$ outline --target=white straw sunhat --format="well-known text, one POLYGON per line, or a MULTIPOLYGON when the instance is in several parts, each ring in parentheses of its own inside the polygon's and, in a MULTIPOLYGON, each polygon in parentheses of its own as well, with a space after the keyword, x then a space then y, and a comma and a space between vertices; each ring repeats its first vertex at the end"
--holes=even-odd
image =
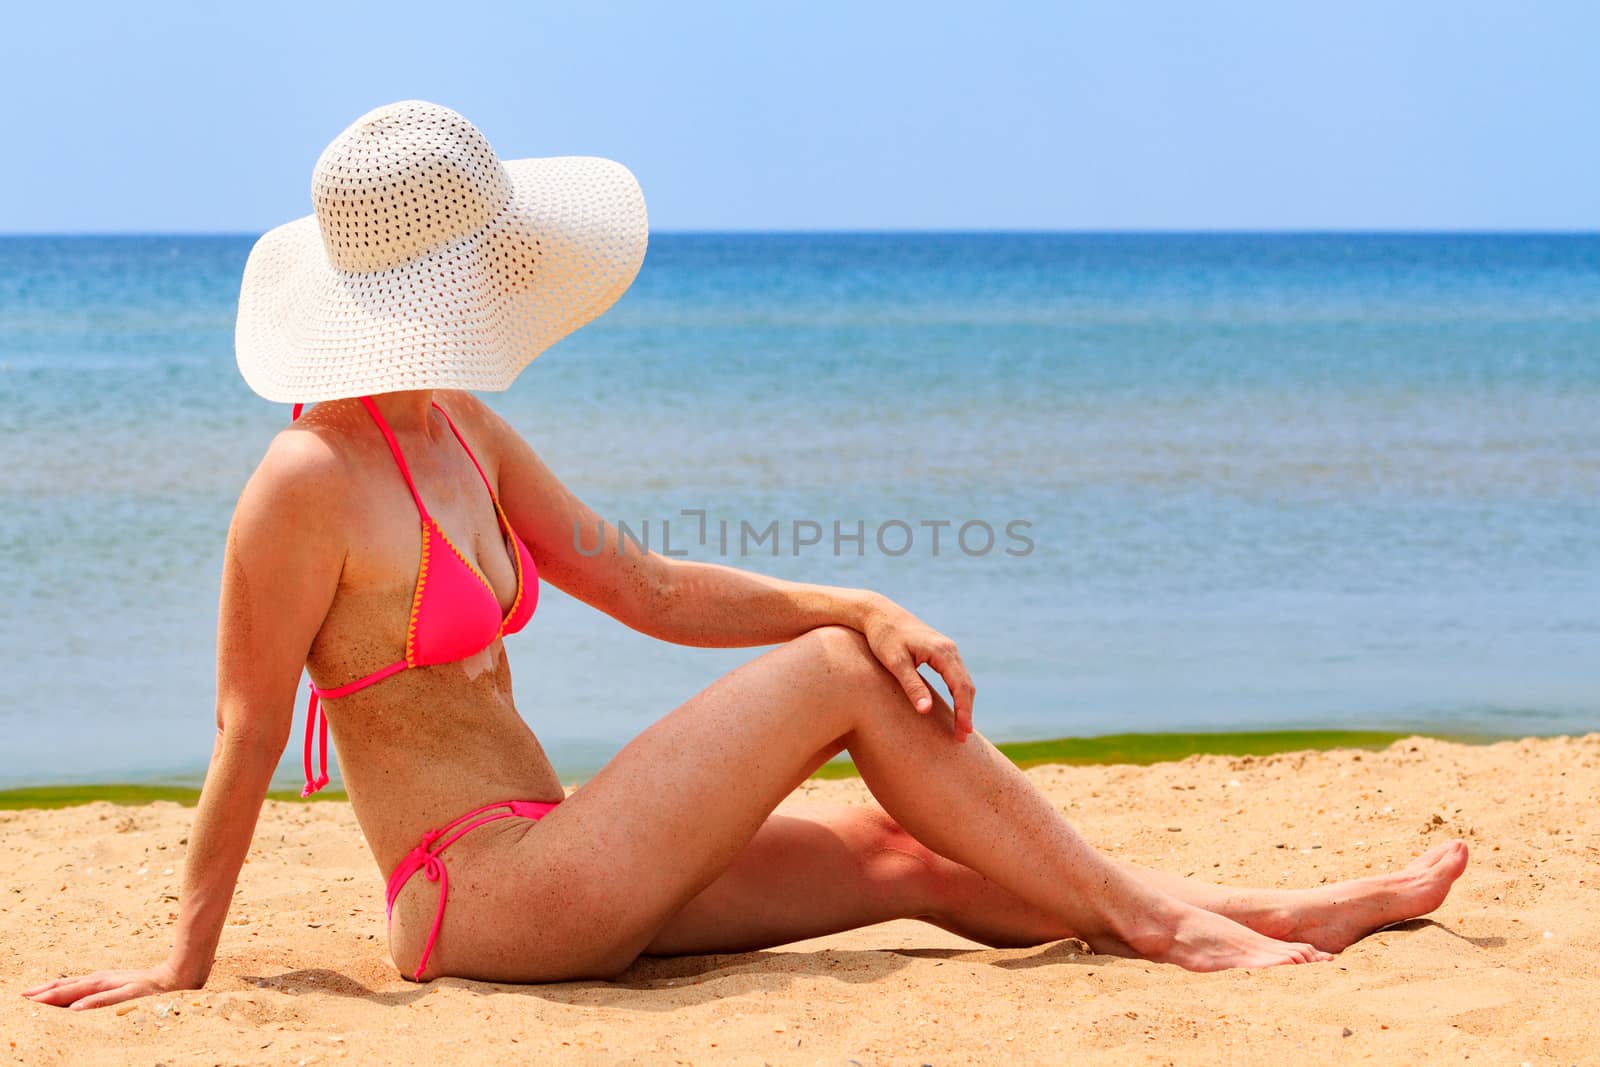
POLYGON ((625 166, 585 156, 500 161, 481 132, 460 114, 430 102, 404 101, 370 111, 341 133, 319 157, 311 183, 315 214, 277 227, 257 240, 243 273, 236 332, 237 365, 250 388, 270 401, 304 403, 409 389, 504 390, 533 358, 561 338, 598 316, 619 298, 639 271, 647 243, 647 218, 640 187, 625 166))

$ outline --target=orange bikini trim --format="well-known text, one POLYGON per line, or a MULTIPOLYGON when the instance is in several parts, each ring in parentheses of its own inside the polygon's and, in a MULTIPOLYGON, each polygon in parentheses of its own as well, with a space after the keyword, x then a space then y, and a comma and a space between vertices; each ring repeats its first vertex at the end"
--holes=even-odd
MULTIPOLYGON (((504 636, 506 624, 516 615, 525 594, 524 577, 521 565, 522 552, 513 539, 511 551, 516 577, 516 595, 512 605, 503 616, 500 626, 500 634, 504 636)), ((502 525, 502 539, 506 532, 512 529, 508 519, 495 496, 491 495, 497 515, 502 525)))
POLYGON ((408 667, 415 667, 415 645, 419 614, 429 566, 429 547, 430 541, 428 523, 438 524, 430 517, 421 523, 421 545, 419 570, 408 620, 405 657, 408 667))

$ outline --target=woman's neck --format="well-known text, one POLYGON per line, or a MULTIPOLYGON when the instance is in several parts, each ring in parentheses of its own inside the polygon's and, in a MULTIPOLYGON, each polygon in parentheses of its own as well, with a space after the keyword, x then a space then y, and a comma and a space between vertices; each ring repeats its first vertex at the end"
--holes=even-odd
POLYGON ((417 433, 432 437, 431 408, 435 392, 430 389, 373 394, 372 399, 385 420, 395 433, 417 433))

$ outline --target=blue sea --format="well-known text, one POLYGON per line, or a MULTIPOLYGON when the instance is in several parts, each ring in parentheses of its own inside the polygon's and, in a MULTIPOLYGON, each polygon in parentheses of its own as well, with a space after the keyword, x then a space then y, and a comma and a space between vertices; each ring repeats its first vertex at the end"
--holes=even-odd
MULTIPOLYGON (((1529 734, 1600 729, 1600 236, 864 234, 860 235, 658 235, 635 287, 607 316, 541 356, 495 404, 598 513, 673 551, 792 578, 879 588, 956 638, 978 683, 977 725, 995 740, 1120 732, 1322 726, 1529 734)), ((224 533, 238 490, 289 411, 250 394, 233 366, 233 305, 250 238, 226 237, 0 238, 0 786, 64 781, 200 779, 213 737, 216 602, 224 533)), ((510 643, 519 706, 569 779, 589 774, 632 735, 753 652, 692 650, 655 643, 548 588, 533 624, 510 643)), ((297 741, 279 770, 282 785, 298 782, 297 741)))

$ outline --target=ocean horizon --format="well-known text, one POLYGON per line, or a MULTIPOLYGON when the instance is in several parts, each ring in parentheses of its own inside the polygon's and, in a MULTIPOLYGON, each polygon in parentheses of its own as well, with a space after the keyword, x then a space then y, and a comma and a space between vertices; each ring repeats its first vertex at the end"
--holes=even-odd
MULTIPOLYGON (((1508 734, 1584 733, 1600 725, 1600 234, 1551 232, 961 231, 656 233, 637 284, 609 314, 541 356, 508 392, 485 396, 598 513, 662 547, 790 578, 879 588, 957 639, 978 683, 977 726, 997 741, 1132 732, 1329 728, 1508 734)), ((0 235, 0 570, 10 594, 0 612, 0 726, 14 739, 0 786, 103 781, 199 781, 213 736, 216 597, 224 533, 237 492, 289 411, 253 396, 234 368, 231 333, 238 281, 253 235, 0 235)), ((565 778, 585 777, 636 732, 755 651, 695 650, 654 643, 546 586, 534 622, 508 645, 519 705, 565 778)), ((298 746, 291 742, 274 784, 298 782, 298 746)))

